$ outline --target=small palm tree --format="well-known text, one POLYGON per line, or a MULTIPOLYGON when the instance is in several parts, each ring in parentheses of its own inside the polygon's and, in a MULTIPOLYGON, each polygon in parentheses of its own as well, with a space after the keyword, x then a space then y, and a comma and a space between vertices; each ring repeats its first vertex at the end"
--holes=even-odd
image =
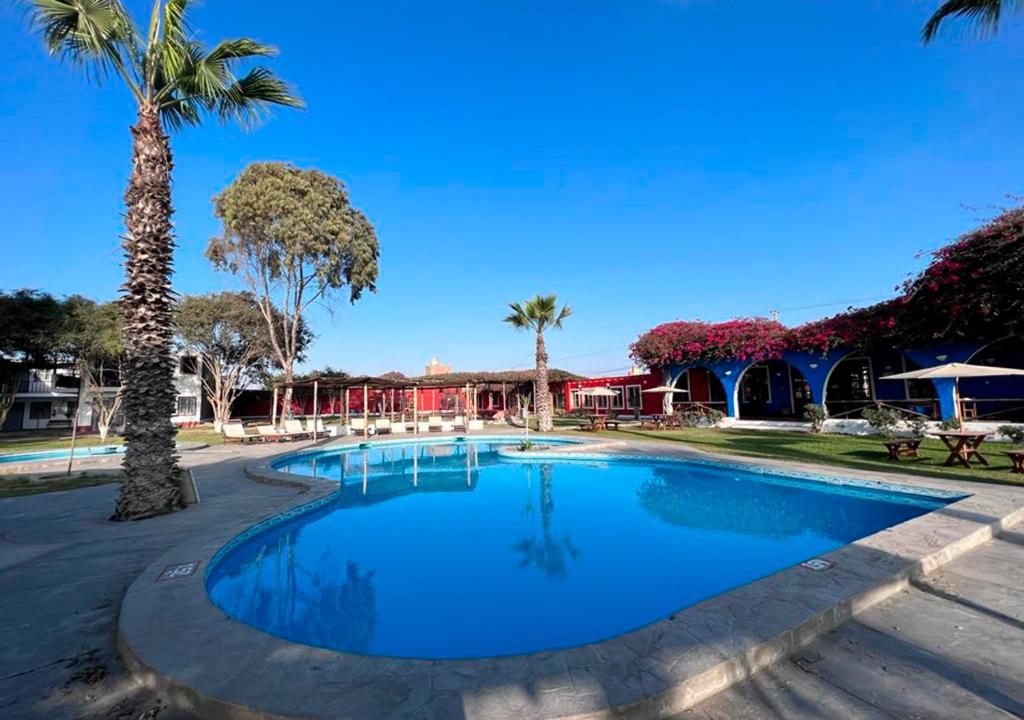
POLYGON ((553 428, 551 396, 548 381, 548 361, 543 332, 549 328, 561 329, 564 320, 572 314, 572 309, 566 305, 558 312, 556 295, 537 296, 523 303, 510 303, 511 313, 503 320, 518 329, 533 330, 536 334, 536 347, 535 402, 538 421, 538 429, 542 432, 550 432, 553 428))
POLYGON ((926 45, 934 39, 943 23, 948 19, 955 17, 967 18, 977 24, 982 32, 996 31, 1000 22, 1002 11, 1008 7, 1018 10, 1024 7, 1024 1, 1020 0, 945 0, 929 19, 922 30, 922 40, 926 45))
POLYGON ((114 517, 136 519, 169 512, 181 506, 173 426, 171 422, 176 398, 171 360, 173 335, 171 281, 173 253, 171 186, 172 158, 167 131, 200 124, 205 113, 252 126, 271 105, 302 106, 301 101, 265 67, 254 67, 240 77, 233 71, 240 60, 274 55, 274 48, 246 38, 224 40, 208 50, 195 39, 188 23, 189 0, 155 0, 146 30, 142 32, 119 0, 24 0, 35 29, 40 33, 50 54, 93 71, 94 77, 116 76, 124 83, 137 103, 137 122, 132 128, 132 170, 124 198, 127 208, 124 240, 126 281, 123 290, 126 362, 124 411, 126 419, 124 473, 114 517))

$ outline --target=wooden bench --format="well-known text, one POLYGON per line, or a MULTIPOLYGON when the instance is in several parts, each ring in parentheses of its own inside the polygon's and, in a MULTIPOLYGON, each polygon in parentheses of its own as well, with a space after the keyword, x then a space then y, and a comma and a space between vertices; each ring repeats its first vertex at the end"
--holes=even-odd
POLYGON ((921 440, 917 439, 899 439, 883 441, 883 444, 888 452, 888 459, 895 461, 899 461, 901 457, 918 457, 918 449, 921 444, 921 440))
POLYGON ((1012 473, 1024 474, 1024 451, 1006 451, 1005 453, 1010 459, 1012 463, 1012 473))

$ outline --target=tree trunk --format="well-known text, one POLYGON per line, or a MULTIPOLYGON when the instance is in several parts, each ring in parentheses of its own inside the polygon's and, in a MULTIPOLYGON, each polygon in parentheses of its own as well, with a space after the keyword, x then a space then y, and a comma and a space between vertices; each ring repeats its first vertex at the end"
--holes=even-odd
POLYGON ((293 371, 290 362, 284 367, 283 378, 283 382, 285 386, 282 403, 278 419, 280 428, 284 426, 285 420, 291 417, 293 390, 292 384, 294 380, 293 371))
POLYGON ((126 278, 122 300, 125 322, 125 453, 121 485, 115 512, 115 519, 140 519, 170 512, 184 507, 179 487, 174 425, 170 421, 175 409, 176 392, 173 382, 172 350, 173 330, 171 280, 174 242, 172 235, 171 175, 172 164, 169 140, 161 126, 157 108, 143 105, 139 110, 138 121, 133 128, 132 170, 125 196, 127 211, 124 241, 126 278))
POLYGON ((542 332, 537 334, 536 349, 535 404, 538 423, 538 431, 543 432, 550 432, 553 428, 551 398, 548 380, 548 357, 542 332))

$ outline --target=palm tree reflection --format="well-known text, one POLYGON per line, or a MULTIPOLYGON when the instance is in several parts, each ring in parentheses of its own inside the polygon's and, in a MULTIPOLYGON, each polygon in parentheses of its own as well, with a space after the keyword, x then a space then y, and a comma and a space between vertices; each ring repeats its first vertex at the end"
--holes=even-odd
MULTIPOLYGON (((539 491, 540 495, 539 502, 541 525, 540 537, 536 534, 535 526, 532 535, 513 545, 512 549, 522 555, 518 566, 522 568, 534 567, 540 570, 549 578, 560 578, 568 575, 568 559, 577 560, 581 553, 572 543, 571 538, 567 535, 559 540, 554 537, 552 530, 552 518, 555 507, 552 492, 553 468, 551 464, 542 464, 539 469, 540 478, 539 491)), ((524 514, 533 515, 532 492, 531 500, 524 509, 524 514)), ((531 480, 531 466, 527 466, 528 487, 531 480)))
POLYGON ((235 569, 227 583, 218 583, 218 589, 236 597, 227 605, 237 610, 231 614, 274 633, 296 640, 353 652, 370 652, 378 620, 373 570, 361 571, 359 563, 335 557, 330 545, 325 546, 319 558, 302 557, 296 550, 302 528, 282 533, 274 540, 268 540, 248 562, 235 569))

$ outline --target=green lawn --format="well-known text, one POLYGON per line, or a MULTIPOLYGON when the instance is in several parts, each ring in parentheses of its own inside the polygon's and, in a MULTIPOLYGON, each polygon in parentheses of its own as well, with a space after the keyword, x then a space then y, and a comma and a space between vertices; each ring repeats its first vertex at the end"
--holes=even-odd
MULTIPOLYGON (((5 433, 0 434, 0 454, 65 449, 69 448, 71 443, 70 431, 66 429, 56 430, 28 431, 5 433)), ((179 430, 177 437, 178 442, 197 442, 209 444, 218 444, 223 442, 223 436, 213 431, 212 425, 202 425, 198 427, 179 430)), ((117 445, 122 443, 122 437, 110 434, 104 444, 96 434, 80 435, 76 443, 77 447, 104 445, 117 445)))
POLYGON ((0 476, 0 498, 20 496, 77 489, 118 482, 119 478, 117 473, 84 473, 68 477, 61 477, 57 476, 40 482, 30 482, 28 478, 19 476, 0 476))
MULTIPOLYGON (((879 438, 829 434, 813 435, 793 432, 714 429, 690 429, 667 431, 644 431, 627 428, 597 434, 608 438, 655 440, 685 444, 704 451, 740 456, 777 459, 829 465, 862 470, 897 472, 950 479, 1024 485, 1024 475, 1011 473, 1011 461, 1001 452, 1011 447, 1003 443, 986 443, 981 450, 990 463, 989 468, 974 464, 970 470, 960 466, 946 468, 943 464, 949 453, 940 440, 926 439, 919 450, 920 457, 916 459, 902 459, 898 462, 889 461, 879 438)), ((563 420, 556 425, 566 426, 577 423, 563 420)))

